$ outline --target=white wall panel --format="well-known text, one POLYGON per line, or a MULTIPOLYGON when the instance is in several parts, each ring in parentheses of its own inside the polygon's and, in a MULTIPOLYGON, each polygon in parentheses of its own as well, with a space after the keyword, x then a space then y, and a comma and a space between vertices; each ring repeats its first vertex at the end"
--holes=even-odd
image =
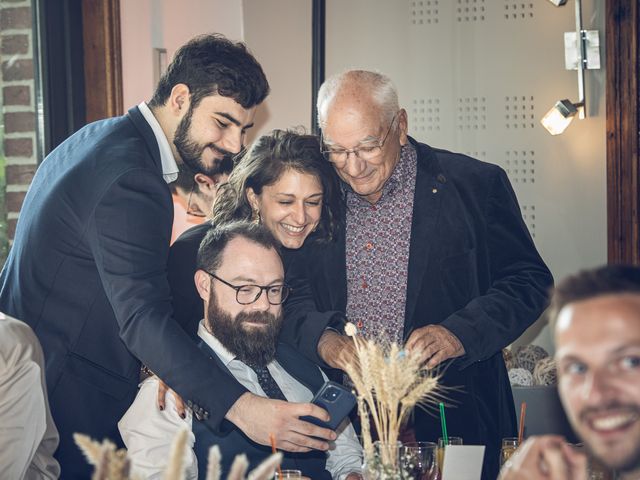
POLYGON ((275 128, 301 127, 310 132, 311 116, 311 52, 312 46, 311 27, 312 5, 311 0, 243 0, 245 41, 261 64, 266 74, 271 87, 271 94, 256 112, 256 125, 250 133, 250 140, 275 128))
POLYGON ((120 0, 123 90, 123 101, 125 110, 151 97, 155 88, 153 65, 153 48, 163 48, 167 50, 167 60, 170 61, 176 50, 191 38, 199 34, 218 32, 235 41, 243 40, 242 25, 242 4, 236 0, 120 0))

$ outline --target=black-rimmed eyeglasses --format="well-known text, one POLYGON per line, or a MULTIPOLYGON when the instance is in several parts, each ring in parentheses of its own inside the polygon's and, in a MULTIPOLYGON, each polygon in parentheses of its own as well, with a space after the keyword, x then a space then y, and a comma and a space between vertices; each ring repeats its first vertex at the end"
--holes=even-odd
POLYGON ((354 154, 358 158, 362 160, 369 161, 373 160, 380 156, 385 143, 398 116, 398 111, 393 117, 386 133, 382 140, 377 142, 378 143, 367 144, 351 149, 335 148, 331 148, 325 145, 323 138, 321 135, 322 154, 332 163, 333 163, 340 168, 345 165, 350 154, 354 154))
POLYGON ((264 290, 266 293, 268 302, 272 305, 280 305, 286 300, 292 289, 288 286, 284 284, 271 285, 267 286, 263 286, 252 284, 234 285, 226 281, 214 274, 208 271, 203 269, 207 274, 236 291, 236 300, 239 304, 246 305, 254 303, 258 300, 264 290))

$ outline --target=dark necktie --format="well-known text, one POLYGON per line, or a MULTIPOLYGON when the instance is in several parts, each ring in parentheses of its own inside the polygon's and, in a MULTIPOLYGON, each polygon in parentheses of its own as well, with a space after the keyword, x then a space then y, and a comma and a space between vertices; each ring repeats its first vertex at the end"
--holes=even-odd
POLYGON ((287 401, 287 400, 266 366, 262 366, 247 364, 248 366, 256 372, 259 384, 267 396, 272 399, 277 399, 287 401))

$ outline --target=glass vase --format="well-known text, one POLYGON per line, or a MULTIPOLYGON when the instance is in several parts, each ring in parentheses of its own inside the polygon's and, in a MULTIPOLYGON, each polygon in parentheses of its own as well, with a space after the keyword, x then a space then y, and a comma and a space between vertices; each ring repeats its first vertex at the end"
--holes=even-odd
POLYGON ((377 441, 373 443, 373 451, 369 454, 365 453, 364 458, 363 471, 362 473, 365 480, 400 480, 404 478, 402 472, 400 458, 400 453, 402 445, 400 442, 394 443, 384 443, 377 441))

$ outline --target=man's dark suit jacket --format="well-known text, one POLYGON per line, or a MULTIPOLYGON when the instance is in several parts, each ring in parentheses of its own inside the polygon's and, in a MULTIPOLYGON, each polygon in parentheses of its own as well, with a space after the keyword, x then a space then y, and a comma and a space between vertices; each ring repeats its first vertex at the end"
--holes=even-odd
MULTIPOLYGON (((221 455, 221 477, 226 478, 237 454, 246 454, 250 472, 271 455, 272 451, 270 446, 259 445, 247 438, 239 429, 235 428, 225 435, 217 435, 199 422, 194 422, 192 429, 195 436, 194 451, 196 455, 198 466, 198 477, 203 480, 206 478, 209 450, 214 445, 218 445, 221 455)), ((276 352, 276 360, 295 380, 315 394, 320 390, 324 383, 324 379, 318 367, 303 356, 298 351, 284 343, 279 343, 276 352)), ((325 452, 316 450, 304 453, 283 452, 283 459, 281 463, 281 470, 301 470, 303 475, 314 480, 331 480, 331 475, 326 469, 327 456, 325 452)), ((215 360, 222 369, 228 371, 213 349, 200 338, 198 345, 211 358, 215 360)))
POLYGON ((90 124, 65 141, 44 160, 38 170, 23 204, 12 248, 0 278, 0 311, 25 321, 33 328, 42 344, 46 359, 46 376, 52 413, 61 437, 57 457, 61 464, 63 478, 87 478, 89 468, 70 436, 75 432, 85 433, 99 439, 107 437, 119 442, 117 423, 135 397, 141 361, 154 371, 186 400, 196 405, 194 411, 208 414, 207 424, 213 428, 231 427, 220 423, 227 411, 245 389, 204 355, 173 319, 166 268, 173 213, 171 194, 162 174, 159 149, 151 128, 137 108, 133 108, 124 116, 90 124))
MULTIPOLYGON (((502 437, 516 436, 516 419, 511 390, 500 350, 513 341, 540 316, 547 303, 547 291, 554 280, 537 251, 523 221, 515 195, 504 171, 497 166, 481 162, 462 155, 435 149, 411 140, 418 152, 418 163, 411 237, 404 330, 405 340, 415 328, 433 324, 443 325, 459 338, 467 353, 444 368, 442 384, 460 389, 444 391, 450 400, 447 418, 449 436, 462 436, 465 444, 486 444, 484 478, 493 480, 497 477, 500 441, 502 437)), ((295 289, 285 305, 287 322, 297 327, 282 331, 287 342, 298 345, 319 337, 328 322, 339 312, 345 312, 347 301, 345 254, 345 239, 343 235, 330 245, 305 244, 289 268, 286 281, 295 289)), ((418 440, 435 441, 440 434, 439 418, 432 413, 417 409, 414 417, 418 440)))

